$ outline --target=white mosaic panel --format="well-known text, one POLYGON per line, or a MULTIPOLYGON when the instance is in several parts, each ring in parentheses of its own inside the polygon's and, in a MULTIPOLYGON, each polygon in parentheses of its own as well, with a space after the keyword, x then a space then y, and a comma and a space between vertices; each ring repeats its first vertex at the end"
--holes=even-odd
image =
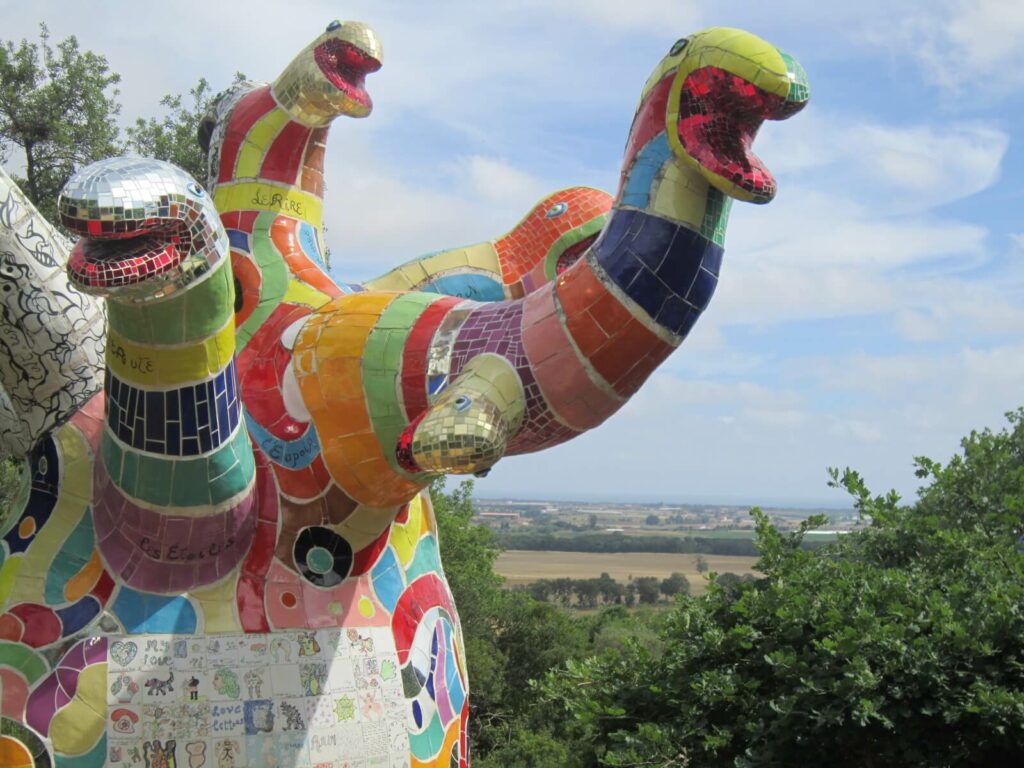
POLYGON ((137 635, 109 644, 107 707, 108 765, 117 768, 154 768, 173 756, 178 768, 408 768, 410 759, 406 708, 393 639, 388 628, 344 629, 185 638, 169 635, 137 635))

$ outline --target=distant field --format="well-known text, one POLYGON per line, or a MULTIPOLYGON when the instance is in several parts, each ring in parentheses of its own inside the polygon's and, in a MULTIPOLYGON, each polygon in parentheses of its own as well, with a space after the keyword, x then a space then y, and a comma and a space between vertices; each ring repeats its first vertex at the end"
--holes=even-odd
MULTIPOLYGON (((599 577, 603 571, 622 583, 641 576, 653 576, 662 579, 674 572, 681 572, 687 576, 694 594, 701 594, 706 584, 704 577, 696 570, 697 555, 670 553, 594 553, 520 550, 508 550, 498 555, 496 571, 507 578, 509 586, 528 584, 538 580, 563 577, 578 578, 599 577)), ((710 570, 720 573, 731 572, 741 575, 751 573, 757 557, 705 555, 710 570)))

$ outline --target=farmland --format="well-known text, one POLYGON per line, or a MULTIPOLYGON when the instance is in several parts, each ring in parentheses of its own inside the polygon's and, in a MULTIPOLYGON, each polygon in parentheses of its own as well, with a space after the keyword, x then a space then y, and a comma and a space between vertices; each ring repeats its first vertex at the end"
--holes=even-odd
MULTIPOLYGON (((596 577, 605 572, 618 581, 624 583, 643 576, 652 576, 662 579, 674 572, 682 572, 688 577, 693 594, 702 594, 707 580, 697 571, 697 555, 674 553, 596 553, 549 551, 509 550, 499 554, 495 571, 506 577, 508 586, 525 585, 538 580, 565 577, 580 579, 596 577)), ((752 567, 758 558, 743 556, 704 555, 710 570, 720 573, 731 572, 741 575, 753 573, 752 567)))

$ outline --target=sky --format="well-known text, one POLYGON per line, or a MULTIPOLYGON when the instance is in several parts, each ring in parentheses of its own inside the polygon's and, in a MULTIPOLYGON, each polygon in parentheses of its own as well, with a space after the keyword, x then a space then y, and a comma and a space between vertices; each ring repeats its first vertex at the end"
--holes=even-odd
POLYGON ((43 20, 56 41, 74 33, 82 48, 104 55, 121 77, 122 119, 158 114, 161 95, 186 92, 202 75, 219 91, 238 70, 253 79, 270 80, 334 18, 361 20, 375 27, 384 46, 384 67, 367 80, 376 107, 369 119, 335 121, 328 146, 326 220, 334 274, 343 281, 364 281, 422 253, 494 238, 507 230, 541 197, 561 187, 585 183, 614 192, 627 132, 643 81, 676 39, 709 26, 739 26, 794 54, 809 73, 812 103, 788 122, 765 124, 754 147, 776 177, 780 191, 770 206, 734 205, 721 280, 712 303, 686 341, 622 410, 599 428, 548 452, 503 460, 477 486, 477 496, 848 506, 846 494, 827 488, 827 466, 856 468, 878 494, 893 488, 909 500, 915 495, 914 455, 947 461, 970 430, 1006 426, 1005 413, 1024 405, 1024 8, 1020 0, 860 0, 856 3, 787 0, 759 3, 737 0, 480 0, 308 2, 0 2, 4 39, 32 38, 43 20))

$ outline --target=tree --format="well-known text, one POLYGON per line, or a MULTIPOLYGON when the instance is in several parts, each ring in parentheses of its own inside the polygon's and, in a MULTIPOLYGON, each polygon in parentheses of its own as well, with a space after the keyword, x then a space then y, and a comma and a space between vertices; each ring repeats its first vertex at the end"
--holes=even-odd
POLYGON ((38 44, 23 40, 17 47, 10 40, 0 44, 0 160, 8 161, 12 144, 20 147, 24 153, 25 177, 15 179, 26 195, 50 221, 56 221, 56 201, 60 189, 75 170, 85 164, 117 153, 119 130, 115 120, 121 108, 117 100, 119 76, 110 71, 105 57, 80 51, 75 36, 68 37, 52 48, 46 24, 41 24, 38 44))
POLYGON ((564 728, 584 765, 733 766, 820 765, 838 766, 980 766, 1017 764, 1024 733, 1024 560, 1016 549, 1024 484, 1024 411, 1010 414, 1011 431, 974 433, 963 442, 963 453, 944 466, 924 459, 917 462, 927 483, 914 505, 901 505, 896 493, 873 496, 856 472, 833 473, 833 482, 846 488, 869 526, 823 549, 801 549, 805 531, 825 521, 821 516, 809 519, 793 534, 780 533, 760 511, 754 509, 762 579, 711 582, 706 597, 683 597, 667 617, 663 652, 659 658, 633 645, 619 655, 576 661, 545 679, 541 689, 545 703, 565 708, 564 728))
POLYGON ((696 557, 696 568, 699 573, 706 573, 709 569, 709 564, 706 557, 702 554, 698 554, 696 557))
POLYGON ((689 594, 690 590, 690 586, 689 581, 684 574, 677 572, 673 572, 670 576, 662 580, 659 587, 662 594, 670 598, 680 594, 689 594))
POLYGON ((28 479, 28 469, 24 462, 14 459, 0 460, 0 536, 1 538, 16 521, 15 516, 18 512, 18 503, 25 493, 28 479))
POLYGON ((645 519, 645 524, 649 526, 655 526, 660 524, 660 519, 657 514, 650 513, 645 519))
MULTIPOLYGON (((127 149, 138 154, 170 162, 185 170, 203 185, 207 185, 207 154, 197 137, 201 121, 215 99, 216 95, 205 78, 201 78, 189 92, 190 105, 183 105, 184 100, 181 95, 164 95, 159 104, 168 111, 160 120, 151 117, 147 120, 138 117, 133 127, 127 129, 127 149)), ((243 73, 236 73, 234 83, 239 83, 245 80, 243 73)))
POLYGON ((641 604, 654 604, 659 600, 660 594, 660 583, 656 576, 644 576, 636 579, 635 583, 638 599, 641 604))

